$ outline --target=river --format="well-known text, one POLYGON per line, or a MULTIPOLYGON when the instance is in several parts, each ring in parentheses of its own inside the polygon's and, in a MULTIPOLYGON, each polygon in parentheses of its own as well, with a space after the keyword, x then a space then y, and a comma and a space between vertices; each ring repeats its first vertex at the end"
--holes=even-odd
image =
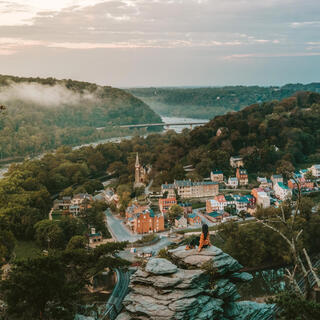
MULTIPOLYGON (((126 136, 124 137, 116 137, 105 139, 99 140, 91 143, 83 144, 73 147, 73 149, 78 149, 85 146, 92 146, 94 147, 100 144, 111 142, 118 143, 126 139, 130 139, 133 137, 131 136, 126 136)), ((184 122, 188 123, 195 122, 193 123, 209 121, 208 119, 197 119, 189 118, 169 117, 161 116, 163 122, 166 123, 184 123, 184 122)), ((181 133, 185 128, 190 128, 190 127, 189 123, 184 126, 174 126, 170 127, 170 129, 176 131, 177 133, 181 133)), ((2 166, 0 166, 0 179, 4 177, 4 175, 8 170, 10 164, 6 164, 2 166)), ((42 153, 34 158, 40 158, 46 153, 42 153)), ((195 127, 196 125, 192 126, 195 127)), ((20 162, 15 162, 18 163, 20 162)))

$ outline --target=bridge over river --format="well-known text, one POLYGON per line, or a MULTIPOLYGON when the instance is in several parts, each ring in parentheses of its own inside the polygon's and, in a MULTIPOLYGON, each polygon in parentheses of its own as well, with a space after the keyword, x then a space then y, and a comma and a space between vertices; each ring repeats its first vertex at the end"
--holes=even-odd
POLYGON ((154 123, 136 124, 121 125, 118 127, 125 128, 136 128, 151 127, 162 126, 166 128, 168 128, 172 126, 184 126, 188 125, 192 128, 194 126, 203 125, 208 123, 210 121, 187 121, 185 122, 177 122, 163 123, 165 122, 159 123, 154 123))

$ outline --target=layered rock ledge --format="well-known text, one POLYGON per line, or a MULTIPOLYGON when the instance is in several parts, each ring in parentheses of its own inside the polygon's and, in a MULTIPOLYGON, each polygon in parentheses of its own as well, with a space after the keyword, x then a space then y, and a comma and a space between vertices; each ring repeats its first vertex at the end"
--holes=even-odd
POLYGON ((247 301, 238 301, 240 297, 235 283, 243 281, 249 281, 253 278, 250 274, 239 272, 242 267, 240 263, 218 248, 214 246, 204 249, 200 253, 195 249, 187 251, 184 246, 168 252, 170 261, 162 258, 151 258, 144 268, 140 268, 132 275, 130 283, 130 291, 123 301, 124 309, 116 320, 145 320, 149 319, 158 320, 170 319, 183 320, 262 320, 269 319, 273 312, 273 306, 247 301))

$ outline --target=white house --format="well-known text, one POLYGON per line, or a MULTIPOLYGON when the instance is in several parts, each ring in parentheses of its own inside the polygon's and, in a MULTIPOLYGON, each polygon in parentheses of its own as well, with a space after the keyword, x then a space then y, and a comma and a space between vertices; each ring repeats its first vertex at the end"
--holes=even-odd
POLYGON ((261 192, 257 192, 257 205, 263 208, 267 208, 270 207, 270 198, 267 194, 267 193, 263 191, 261 192))
POLYGON ((238 156, 234 156, 230 157, 230 166, 234 168, 240 167, 244 166, 243 158, 238 156))
POLYGON ((292 194, 292 192, 290 188, 282 183, 283 182, 279 182, 275 184, 273 188, 276 196, 277 197, 281 200, 285 200, 291 198, 292 194))
POLYGON ((314 164, 316 165, 313 165, 310 169, 312 173, 313 176, 317 178, 319 178, 320 176, 320 165, 318 164, 314 164))
POLYGON ((228 181, 228 185, 233 188, 237 188, 239 183, 237 178, 235 177, 229 177, 228 181))

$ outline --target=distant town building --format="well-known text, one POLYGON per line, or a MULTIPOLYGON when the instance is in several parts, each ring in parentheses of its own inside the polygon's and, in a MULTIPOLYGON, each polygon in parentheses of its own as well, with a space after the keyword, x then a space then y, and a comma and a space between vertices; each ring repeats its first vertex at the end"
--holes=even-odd
POLYGON ((137 202, 134 202, 134 203, 127 207, 126 212, 126 219, 128 219, 134 216, 135 214, 140 213, 150 208, 149 207, 148 205, 141 205, 137 202))
POLYGON ((223 182, 224 178, 223 172, 220 170, 213 170, 215 171, 211 171, 210 176, 212 182, 219 182, 217 183, 223 182))
POLYGON ((242 186, 247 185, 248 183, 248 174, 246 169, 241 168, 237 168, 236 172, 236 176, 239 182, 239 185, 242 186))
POLYGON ((77 194, 72 198, 71 203, 73 205, 82 205, 82 204, 91 202, 93 199, 93 197, 87 193, 80 193, 78 194, 77 194))
POLYGON ((262 208, 266 208, 270 207, 270 198, 267 194, 266 192, 262 191, 261 191, 257 193, 257 199, 256 204, 262 208))
POLYGON ((201 219, 197 214, 193 213, 191 215, 190 213, 187 217, 188 223, 190 225, 201 224, 201 219))
POLYGON ((265 188, 269 187, 272 188, 272 181, 268 179, 265 177, 258 177, 257 180, 260 184, 259 187, 261 188, 265 188))
POLYGON ((140 164, 139 160, 139 156, 137 152, 136 156, 135 169, 135 179, 134 186, 135 188, 145 186, 148 178, 148 169, 140 164))
POLYGON ((119 196, 110 188, 109 188, 103 191, 105 192, 103 192, 105 199, 106 203, 110 204, 110 203, 114 202, 116 205, 119 201, 119 196))
POLYGON ((172 206, 177 204, 177 202, 176 197, 172 197, 168 198, 160 198, 159 201, 159 207, 161 213, 166 214, 172 206))
POLYGON ((193 204, 186 202, 182 202, 184 203, 179 203, 179 206, 183 209, 183 213, 186 215, 193 212, 192 205, 193 204))
POLYGON ((313 176, 317 178, 319 178, 320 176, 320 164, 316 164, 314 165, 310 168, 310 169, 312 173, 313 176))
POLYGON ((214 211, 223 210, 223 205, 221 208, 221 205, 217 200, 213 199, 209 200, 206 200, 206 212, 209 213, 214 211))
POLYGON ((175 227, 178 228, 185 228, 183 229, 187 228, 188 225, 187 218, 186 218, 183 216, 176 218, 175 221, 175 227))
POLYGON ((271 180, 273 184, 273 186, 277 184, 279 182, 283 183, 283 176, 279 174, 276 174, 271 176, 271 180))
POLYGON ((234 200, 235 198, 236 209, 238 213, 242 211, 247 211, 247 210, 250 205, 250 200, 245 196, 237 195, 233 195, 234 200))
POLYGON ((288 182, 288 187, 291 189, 297 189, 299 185, 300 188, 313 189, 314 187, 314 182, 310 181, 311 180, 307 180, 304 178, 296 178, 296 182, 294 179, 290 179, 288 182))
POLYGON ((159 232, 164 231, 164 217, 163 213, 155 214, 152 209, 148 208, 149 209, 146 209, 141 212, 136 213, 127 219, 127 223, 130 228, 134 233, 141 234, 159 232))
POLYGON ((180 197, 185 199, 189 198, 193 198, 206 197, 215 196, 219 191, 219 186, 217 182, 208 181, 194 182, 190 180, 175 180, 173 184, 162 184, 161 189, 162 194, 168 191, 168 197, 175 197, 175 190, 180 197))
POLYGON ((241 167, 245 166, 244 165, 243 158, 239 156, 233 156, 231 157, 230 158, 230 166, 234 168, 241 167))
POLYGON ((95 228, 91 228, 91 233, 89 235, 89 243, 91 244, 99 242, 101 242, 103 238, 101 232, 96 232, 95 228))
POLYGON ((239 184, 237 177, 229 177, 228 182, 228 186, 230 186, 232 188, 237 188, 239 184))
POLYGON ((291 198, 292 194, 292 192, 290 188, 282 183, 283 182, 279 182, 275 184, 273 188, 276 196, 278 198, 281 200, 285 200, 291 198))
POLYGON ((227 212, 221 211, 215 211, 208 213, 206 216, 206 218, 212 222, 217 223, 217 222, 221 222, 222 219, 225 218, 229 217, 231 215, 227 212))

